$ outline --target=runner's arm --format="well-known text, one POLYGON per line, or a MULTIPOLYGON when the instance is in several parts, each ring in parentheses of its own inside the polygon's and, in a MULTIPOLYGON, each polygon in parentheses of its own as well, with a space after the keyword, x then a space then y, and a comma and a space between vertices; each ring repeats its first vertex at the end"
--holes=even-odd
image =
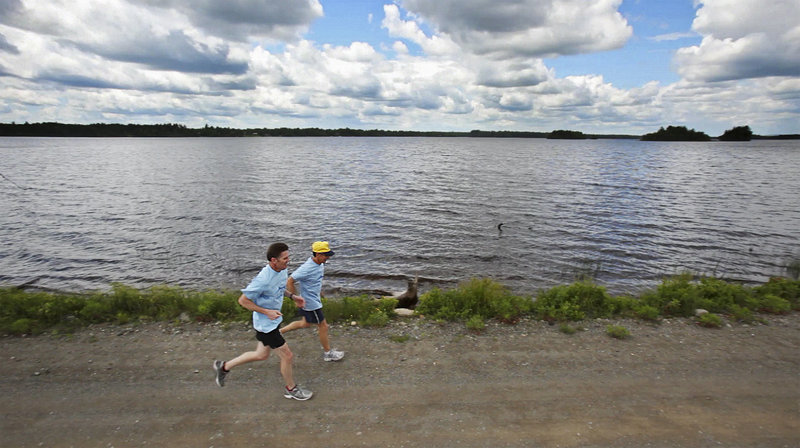
POLYGON ((282 315, 281 310, 273 310, 264 308, 259 306, 244 294, 243 294, 238 298, 238 303, 243 307, 251 311, 257 312, 265 315, 271 319, 276 319, 282 315))

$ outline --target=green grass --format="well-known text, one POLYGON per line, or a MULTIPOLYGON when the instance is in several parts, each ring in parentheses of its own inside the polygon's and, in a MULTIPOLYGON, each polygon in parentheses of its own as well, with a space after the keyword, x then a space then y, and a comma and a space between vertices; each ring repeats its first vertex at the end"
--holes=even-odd
POLYGON ((450 321, 466 321, 476 316, 485 320, 495 318, 510 323, 516 322, 520 317, 529 313, 533 303, 531 299, 512 295, 505 286, 489 279, 473 279, 452 290, 445 291, 435 288, 429 292, 422 295, 416 308, 416 313, 428 316, 432 318, 450 321))
POLYGON ((717 315, 712 313, 708 313, 702 315, 697 318, 697 323, 701 326, 709 328, 721 328, 723 325, 723 320, 717 315))
POLYGON ((611 337, 617 339, 625 339, 631 337, 630 331, 626 327, 617 325, 607 325, 607 334, 611 337))
POLYGON ((484 331, 486 327, 486 323, 482 317, 478 315, 474 315, 468 319, 465 324, 467 329, 472 332, 476 333, 480 333, 484 331))
POLYGON ((404 334, 402 335, 393 335, 389 337, 390 340, 397 343, 402 343, 406 342, 411 339, 411 336, 404 334))
MULTIPOLYGON (((658 286, 635 297, 629 296, 612 296, 602 287, 587 279, 541 291, 535 299, 512 294, 506 287, 490 279, 473 279, 450 290, 433 289, 421 296, 415 312, 436 322, 457 321, 465 323, 468 330, 478 332, 484 329, 487 321, 492 320, 513 324, 523 317, 533 317, 553 322, 566 323, 591 318, 610 317, 633 318, 656 322, 665 317, 693 317, 695 309, 702 308, 718 316, 724 316, 731 322, 758 322, 757 313, 786 314, 800 309, 800 281, 776 276, 760 286, 749 287, 711 277, 696 279, 689 274, 664 279, 658 286)), ((0 288, 0 334, 37 334, 45 332, 68 332, 95 323, 128 324, 149 321, 183 321, 187 319, 199 322, 248 322, 252 313, 238 305, 239 291, 196 291, 168 286, 156 286, 141 290, 114 283, 109 291, 86 294, 35 292, 12 288, 0 288)), ((337 299, 323 299, 326 318, 331 323, 356 321, 361 326, 384 326, 395 317, 396 299, 374 299, 364 295, 337 299)), ((292 300, 285 299, 282 308, 285 321, 292 320, 297 312, 292 300)))
MULTIPOLYGON (((149 321, 177 321, 185 318, 199 322, 228 322, 239 321, 246 322, 251 319, 251 312, 238 305, 239 291, 195 291, 166 286, 156 286, 142 290, 119 284, 113 284, 110 291, 85 294, 30 292, 14 288, 0 288, 0 334, 39 334, 46 331, 67 332, 96 323, 124 324, 149 321)), ((394 315, 395 299, 374 300, 361 296, 326 302, 326 318, 330 322, 354 320, 366 326, 384 326, 394 315)), ((293 300, 284 299, 281 311, 285 321, 293 320, 297 313, 293 300)))
POLYGON ((577 328, 573 327, 573 326, 566 323, 562 323, 559 327, 559 331, 565 334, 570 335, 574 334, 578 331, 577 328))

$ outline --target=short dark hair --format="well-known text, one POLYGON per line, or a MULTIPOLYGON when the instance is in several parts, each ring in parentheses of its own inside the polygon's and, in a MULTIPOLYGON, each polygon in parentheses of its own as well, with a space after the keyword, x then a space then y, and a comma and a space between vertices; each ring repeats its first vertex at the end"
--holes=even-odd
POLYGON ((279 258, 280 254, 289 249, 287 244, 280 242, 274 243, 269 246, 267 250, 267 258, 269 262, 274 258, 279 258))

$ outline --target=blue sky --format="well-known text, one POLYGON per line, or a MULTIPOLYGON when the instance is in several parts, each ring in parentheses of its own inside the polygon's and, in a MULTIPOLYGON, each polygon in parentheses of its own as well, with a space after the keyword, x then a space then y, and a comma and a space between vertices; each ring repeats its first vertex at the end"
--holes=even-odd
POLYGON ((188 126, 297 127, 427 130, 521 130, 544 131, 567 128, 592 133, 647 133, 667 125, 682 125, 715 135, 746 123, 758 134, 800 133, 800 2, 794 0, 623 1, 619 0, 293 0, 243 0, 235 2, 208 0, 6 0, 0 4, 0 122, 60 122, 181 123, 188 126))

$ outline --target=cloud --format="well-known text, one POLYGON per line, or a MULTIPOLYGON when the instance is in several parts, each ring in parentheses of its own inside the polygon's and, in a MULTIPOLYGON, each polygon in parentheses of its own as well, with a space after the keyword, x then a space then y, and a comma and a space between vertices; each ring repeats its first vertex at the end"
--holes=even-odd
POLYGON ((323 16, 323 9, 318 0, 297 0, 287 1, 265 0, 238 0, 234 1, 206 0, 144 0, 151 6, 174 10, 188 17, 193 24, 211 34, 231 39, 246 41, 252 38, 264 38, 277 41, 286 41, 295 40, 306 31, 312 22, 323 16))
POLYGON ((674 41, 686 38, 692 38, 697 37, 697 34, 693 32, 674 32, 676 33, 671 33, 654 36, 647 38, 650 40, 658 42, 670 41, 674 41))
POLYGON ((419 45, 426 54, 430 56, 446 56, 460 53, 458 46, 446 35, 443 36, 435 35, 428 37, 420 27, 418 23, 412 20, 402 20, 400 9, 395 5, 384 5, 384 10, 385 16, 382 22, 382 27, 387 29, 390 36, 402 38, 419 45))
POLYGON ((769 2, 769 7, 759 0, 705 0, 697 11, 692 28, 704 37, 700 45, 682 48, 677 51, 675 61, 678 73, 687 80, 713 82, 779 76, 800 76, 800 24, 797 20, 800 15, 800 3, 795 0, 781 0, 769 2))
POLYGON ((439 32, 460 46, 464 51, 499 58, 519 56, 534 57, 551 57, 600 51, 620 48, 632 35, 632 28, 617 10, 622 0, 600 0, 589 2, 582 0, 521 0, 501 2, 490 0, 402 0, 401 4, 413 15, 421 18, 439 32))
POLYGON ((477 83, 484 86, 501 88, 531 86, 539 84, 553 77, 554 73, 546 67, 540 59, 516 59, 482 64, 477 71, 477 83))
POLYGON ((8 42, 5 36, 0 32, 0 50, 5 52, 17 55, 19 54, 19 48, 14 45, 8 42))
POLYGON ((71 7, 72 1, 54 0, 25 8, 17 8, 7 21, 8 25, 42 37, 49 36, 53 43, 49 47, 74 47, 87 54, 100 56, 113 61, 137 63, 152 69, 202 73, 244 73, 247 69, 247 62, 228 43, 202 34, 193 29, 186 18, 175 13, 165 14, 158 9, 146 8, 120 0, 103 1, 89 0, 82 3, 81 7, 71 7))

